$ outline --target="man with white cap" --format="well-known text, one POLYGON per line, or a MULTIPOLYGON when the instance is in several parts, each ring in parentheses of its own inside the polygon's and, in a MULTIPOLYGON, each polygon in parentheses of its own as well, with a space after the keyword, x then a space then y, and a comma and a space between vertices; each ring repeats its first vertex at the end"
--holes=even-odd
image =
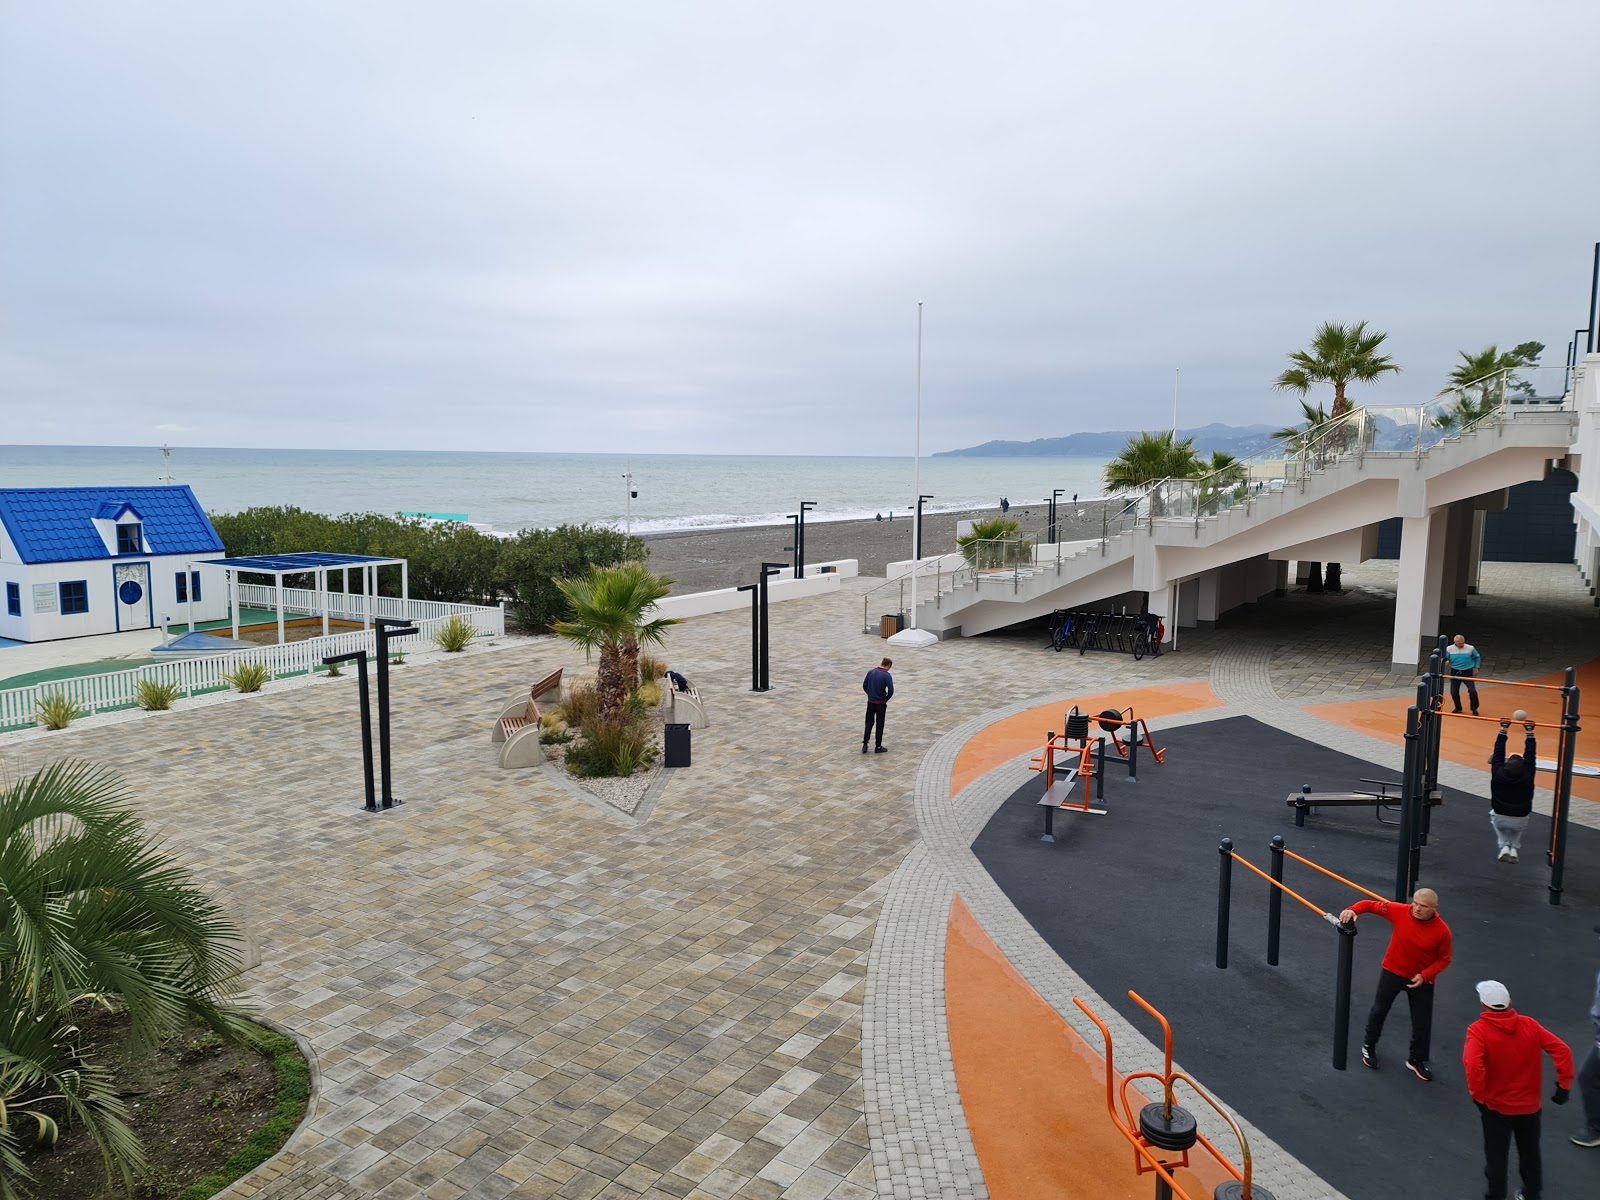
POLYGON ((1539 1143, 1543 1070, 1542 1055, 1548 1054, 1555 1065, 1557 1081, 1552 1103, 1566 1104, 1574 1074, 1573 1057, 1566 1044, 1536 1021, 1513 1011, 1508 989, 1496 980, 1478 982, 1476 992, 1484 1011, 1466 1032, 1463 1062, 1469 1093, 1480 1110, 1486 1162, 1487 1200, 1506 1200, 1510 1143, 1515 1138, 1522 1188, 1516 1194, 1517 1200, 1542 1200, 1542 1168, 1539 1143))
MULTIPOLYGON (((1578 1073, 1579 1090, 1586 1121, 1585 1128, 1570 1139, 1576 1145, 1586 1147, 1600 1147, 1600 972, 1597 972, 1595 993, 1589 1014, 1593 1027, 1593 1041, 1578 1073)), ((1600 935, 1600 925, 1596 925, 1593 932, 1600 935)))

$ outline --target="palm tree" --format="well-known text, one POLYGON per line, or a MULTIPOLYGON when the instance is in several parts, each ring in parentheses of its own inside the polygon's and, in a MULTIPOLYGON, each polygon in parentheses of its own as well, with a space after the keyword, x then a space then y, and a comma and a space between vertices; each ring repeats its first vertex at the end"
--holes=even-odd
POLYGON ((1291 391, 1305 397, 1315 384, 1326 383, 1334 386, 1334 402, 1330 415, 1333 420, 1341 417, 1352 407, 1345 393, 1349 383, 1371 382, 1390 372, 1401 370, 1387 355, 1378 354, 1378 350, 1387 337, 1385 332, 1368 331, 1365 320, 1351 325, 1325 321, 1313 337, 1309 350, 1293 352, 1288 356, 1292 366, 1281 373, 1274 385, 1277 389, 1291 391))
POLYGON ((597 685, 600 714, 606 720, 620 720, 628 695, 638 684, 638 660, 641 644, 662 644, 664 630, 680 620, 665 618, 646 620, 646 613, 669 592, 673 580, 653 574, 643 562, 632 562, 613 567, 594 567, 583 579, 555 581, 574 614, 570 619, 554 623, 553 631, 583 647, 587 652, 600 651, 597 685))
POLYGON ((1302 453, 1309 445, 1313 431, 1330 420, 1329 414, 1320 403, 1314 405, 1302 398, 1299 402, 1302 410, 1303 425, 1286 427, 1270 434, 1270 438, 1284 443, 1284 449, 1287 454, 1294 455, 1302 453))
POLYGON ((108 1170, 129 1178, 142 1159, 138 1143, 122 1121, 122 1108, 102 1072, 83 1060, 77 1042, 75 1012, 87 1002, 126 1010, 135 1047, 151 1049, 162 1035, 199 1018, 227 1036, 246 1036, 249 1027, 232 1003, 231 986, 237 974, 239 932, 218 904, 192 882, 186 871, 150 845, 137 818, 125 807, 126 793, 117 779, 86 763, 61 762, 0 790, 0 1021, 0 1197, 11 1197, 28 1175, 19 1155, 22 1129, 13 1121, 29 1120, 39 1141, 54 1141, 53 1109, 79 1121, 100 1146, 108 1170))
POLYGON ((1007 562, 1007 551, 1022 545, 1021 541, 1012 541, 1020 528, 1019 520, 1006 516, 974 520, 970 532, 957 538, 958 548, 968 562, 975 564, 978 568, 1000 566, 1007 562))
POLYGON ((1493 412, 1503 400, 1506 390, 1531 391, 1528 384, 1519 384, 1512 373, 1518 368, 1535 366, 1545 347, 1541 342, 1526 342, 1502 353, 1493 343, 1475 354, 1460 351, 1460 362, 1448 377, 1448 384, 1438 395, 1456 394, 1456 399, 1449 407, 1434 418, 1434 424, 1441 429, 1465 428, 1493 412))
MULTIPOLYGON (((1177 440, 1173 431, 1157 433, 1142 432, 1136 437, 1130 438, 1121 452, 1106 465, 1104 478, 1109 492, 1136 490, 1169 478, 1191 478, 1203 472, 1202 464, 1193 448, 1193 438, 1177 440)), ((1150 496, 1151 516, 1161 516, 1164 508, 1161 496, 1153 491, 1150 496)))

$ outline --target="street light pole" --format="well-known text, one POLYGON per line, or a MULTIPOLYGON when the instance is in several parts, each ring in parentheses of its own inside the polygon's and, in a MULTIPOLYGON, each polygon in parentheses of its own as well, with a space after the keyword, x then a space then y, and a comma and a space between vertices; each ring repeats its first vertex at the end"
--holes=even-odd
POLYGON ((802 501, 799 506, 796 548, 796 562, 794 575, 796 579, 804 577, 806 560, 805 553, 805 515, 811 509, 817 507, 818 502, 810 501, 802 501))
POLYGON ((1052 545, 1058 543, 1058 507, 1059 497, 1064 494, 1065 488, 1054 488, 1050 499, 1049 522, 1049 540, 1052 545))
POLYGON ((915 537, 914 556, 919 564, 922 557, 922 516, 924 501, 934 498, 934 495, 918 493, 915 531, 915 537))
POLYGON ((1178 426, 1178 411, 1180 368, 1174 368, 1173 408, 1172 429, 1172 440, 1176 445, 1178 426))
MULTIPOLYGON (((925 647, 937 641, 937 636, 917 627, 918 593, 918 561, 913 561, 911 569, 911 600, 908 626, 887 639, 890 643, 915 647, 925 647)), ((914 446, 914 492, 920 496, 920 435, 922 372, 923 302, 919 301, 917 307, 914 446)), ((920 503, 914 520, 913 555, 920 555, 921 514, 920 503)))

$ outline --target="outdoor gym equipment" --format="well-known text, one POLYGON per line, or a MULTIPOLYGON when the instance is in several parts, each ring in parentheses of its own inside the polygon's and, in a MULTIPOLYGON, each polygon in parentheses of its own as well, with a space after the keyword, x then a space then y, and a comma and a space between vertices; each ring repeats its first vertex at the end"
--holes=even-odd
POLYGON ((1274 1200, 1269 1190, 1252 1184, 1252 1159, 1247 1140, 1238 1125, 1218 1103, 1188 1075, 1172 1070, 1172 1030, 1165 1016, 1131 989, 1127 996, 1158 1020, 1164 1034, 1164 1067, 1161 1073, 1149 1071, 1131 1073, 1123 1078, 1120 1089, 1115 1086, 1114 1045, 1108 1026, 1078 997, 1073 1004, 1099 1029, 1105 1044, 1106 1107, 1113 1124, 1133 1148, 1136 1174, 1156 1174, 1155 1200, 1195 1200, 1178 1183, 1172 1172, 1189 1166, 1189 1151, 1198 1143, 1232 1177, 1215 1188, 1212 1200, 1274 1200), (1215 1111, 1233 1132, 1240 1145, 1242 1171, 1200 1132, 1194 1115, 1176 1103, 1175 1084, 1180 1080, 1215 1111), (1128 1097, 1131 1083, 1146 1079, 1160 1082, 1163 1100, 1143 1104, 1136 1117, 1128 1097))
POLYGON ((1090 737, 1090 722, 1097 722, 1121 757, 1127 761, 1129 780, 1137 783, 1138 754, 1141 744, 1162 764, 1166 750, 1156 747, 1146 721, 1135 717, 1132 709, 1105 709, 1096 718, 1074 706, 1064 716, 1064 732, 1058 736, 1054 731, 1048 732, 1041 753, 1031 760, 1030 769, 1045 774, 1044 792, 1037 804, 1044 809, 1045 823, 1041 841, 1054 842, 1053 817, 1056 810, 1104 815, 1105 809, 1091 807, 1090 784, 1093 780, 1095 800, 1103 800, 1107 737, 1090 737), (1071 801, 1073 786, 1080 778, 1084 784, 1081 804, 1071 801), (1117 731, 1126 727, 1132 731, 1125 743, 1117 737, 1117 731))
POLYGON ((1565 668, 1563 684, 1556 685, 1474 677, 1474 682, 1560 693, 1560 720, 1556 723, 1451 712, 1443 708, 1445 681, 1451 677, 1444 669, 1447 638, 1440 634, 1437 647, 1430 656, 1428 672, 1417 686, 1416 704, 1408 708, 1405 737, 1405 756, 1394 899, 1407 900, 1420 880, 1421 848, 1427 844, 1432 808, 1436 802, 1444 718, 1491 722, 1498 725, 1502 719, 1558 731, 1550 842, 1546 855, 1551 874, 1548 886, 1549 902, 1557 906, 1561 901, 1580 712, 1580 695, 1574 667, 1565 668))
POLYGON ((1282 898, 1286 894, 1333 926, 1339 933, 1336 975, 1332 1062, 1334 1069, 1342 1071, 1347 1068, 1354 942, 1357 931, 1354 923, 1343 923, 1330 911, 1324 910, 1284 884, 1284 859, 1289 858, 1375 900, 1383 900, 1381 896, 1287 849, 1281 835, 1273 838, 1269 846, 1271 855, 1270 875, 1235 853, 1232 838, 1222 838, 1219 847, 1220 862, 1216 946, 1216 967, 1224 970, 1228 965, 1233 863, 1237 862, 1269 883, 1266 962, 1271 966, 1278 966, 1281 931, 1282 898))
MULTIPOLYGON (((1398 816, 1393 820, 1386 819, 1383 814, 1385 809, 1399 809, 1402 801, 1400 794, 1390 790, 1401 788, 1400 782, 1362 778, 1358 782, 1375 785, 1379 790, 1375 792, 1359 790, 1348 792, 1314 792, 1309 784, 1303 785, 1300 792, 1289 795, 1285 803, 1295 809, 1295 827, 1304 827, 1306 815, 1314 815, 1317 807, 1372 807, 1378 823, 1398 827, 1400 823, 1398 816)), ((1442 803, 1442 796, 1435 792, 1429 796, 1428 805, 1436 807, 1442 803)))

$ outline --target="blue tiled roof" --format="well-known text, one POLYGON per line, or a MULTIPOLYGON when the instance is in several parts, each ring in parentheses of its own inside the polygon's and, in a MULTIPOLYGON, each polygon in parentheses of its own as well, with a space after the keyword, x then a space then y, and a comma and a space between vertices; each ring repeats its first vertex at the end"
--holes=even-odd
POLYGON ((137 509, 150 555, 213 553, 224 549, 189 486, 153 486, 149 487, 92 488, 0 489, 0 519, 24 563, 65 562, 113 558, 92 522, 108 507, 114 515, 130 504, 137 509))
POLYGON ((106 501, 99 505, 94 515, 96 519, 116 520, 126 511, 142 520, 143 516, 133 505, 125 501, 106 501))

